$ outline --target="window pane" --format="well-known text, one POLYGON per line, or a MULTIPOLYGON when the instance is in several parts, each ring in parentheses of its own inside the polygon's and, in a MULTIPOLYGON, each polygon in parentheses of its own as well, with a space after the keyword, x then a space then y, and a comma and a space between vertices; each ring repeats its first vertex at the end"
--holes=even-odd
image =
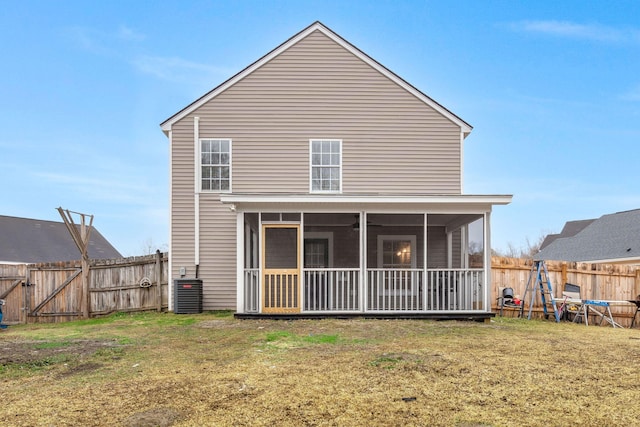
POLYGON ((203 179, 202 182, 202 190, 209 190, 210 188, 210 181, 207 179, 203 179))
POLYGON ((229 154, 227 153, 222 153, 220 156, 220 164, 227 165, 229 164, 229 154))
POLYGON ((211 154, 211 164, 216 165, 220 164, 220 155, 217 153, 213 153, 215 154, 211 154))
POLYGON ((229 180, 222 180, 220 183, 220 189, 223 190, 228 190, 229 188, 229 180))
POLYGON ((203 165, 206 165, 211 164, 211 155, 208 153, 202 153, 201 160, 203 165))
POLYGON ((222 178, 224 178, 228 180, 229 176, 229 168, 227 167, 221 167, 221 174, 222 178))
POLYGON ((220 176, 220 168, 218 167, 211 167, 211 176, 214 178, 219 178, 220 176))
POLYGON ((202 167, 202 178, 210 178, 210 167, 202 167))
POLYGON ((341 170, 341 142, 337 140, 311 140, 311 168, 310 172, 311 178, 311 191, 330 191, 335 192, 341 190, 341 184, 340 180, 341 170))
POLYGON ((209 152, 210 150, 210 142, 207 140, 203 140, 201 143, 201 151, 204 152, 209 152))
POLYGON ((229 141, 225 140, 222 140, 220 143, 220 152, 229 153, 229 141))
POLYGON ((219 152, 220 150, 220 141, 218 140, 212 140, 211 143, 211 151, 214 152, 219 152))

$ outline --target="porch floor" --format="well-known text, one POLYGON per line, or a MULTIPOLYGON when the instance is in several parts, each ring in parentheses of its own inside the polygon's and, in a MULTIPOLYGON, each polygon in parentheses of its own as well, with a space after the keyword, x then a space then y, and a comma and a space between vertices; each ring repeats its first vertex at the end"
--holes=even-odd
POLYGON ((377 319, 386 320, 390 319, 411 320, 424 320, 447 321, 455 320, 462 321, 466 321, 487 322, 497 314, 493 313, 335 313, 306 313, 286 314, 242 313, 235 313, 234 317, 238 319, 260 319, 283 320, 310 319, 325 319, 329 318, 344 319, 377 319))

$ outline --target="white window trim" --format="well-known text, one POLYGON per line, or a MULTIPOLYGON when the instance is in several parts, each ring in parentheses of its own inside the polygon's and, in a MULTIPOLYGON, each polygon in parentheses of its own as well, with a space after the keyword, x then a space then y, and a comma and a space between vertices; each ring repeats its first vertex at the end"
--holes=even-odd
POLYGON ((309 192, 316 194, 341 194, 343 189, 343 167, 342 169, 343 161, 343 143, 342 139, 330 138, 314 138, 309 140, 309 192), (340 151, 339 175, 340 183, 339 190, 313 190, 313 170, 312 157, 313 153, 312 148, 312 143, 315 141, 335 141, 339 143, 340 151))
MULTIPOLYGON (((411 256, 411 269, 416 269, 417 249, 416 245, 417 243, 416 235, 378 235, 377 244, 378 268, 383 268, 383 242, 386 240, 410 240, 411 256)), ((414 283, 411 289, 403 290, 384 290, 383 292, 385 296, 417 296, 417 287, 414 283)))
POLYGON ((226 193, 232 193, 232 179, 233 147, 233 143, 231 138, 221 137, 206 137, 208 138, 198 137, 198 157, 196 160, 198 166, 196 176, 197 174, 197 192, 202 193, 211 193, 215 194, 226 193), (202 141, 206 141, 209 140, 229 141, 229 190, 204 190, 202 187, 202 141))
POLYGON ((416 244, 416 235, 378 235, 377 244, 377 252, 378 257, 377 262, 378 268, 383 268, 383 242, 386 240, 409 240, 411 245, 411 270, 416 268, 417 249, 416 244))
POLYGON ((334 232, 305 232, 303 236, 305 240, 308 239, 328 239, 328 268, 333 268, 334 263, 333 256, 333 238, 334 232))

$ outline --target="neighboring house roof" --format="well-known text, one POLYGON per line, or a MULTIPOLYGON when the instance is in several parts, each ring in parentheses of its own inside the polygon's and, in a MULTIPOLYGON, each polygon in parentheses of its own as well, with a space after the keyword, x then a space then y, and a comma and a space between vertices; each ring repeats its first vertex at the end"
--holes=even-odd
POLYGON ((318 21, 312 24, 252 64, 166 120, 160 126, 167 135, 173 124, 186 116, 239 81, 315 31, 321 32, 400 86, 437 111, 460 127, 465 137, 471 132, 472 126, 425 94, 347 41, 318 21))
POLYGON ((558 238, 563 238, 572 237, 581 231, 587 226, 592 223, 596 219, 589 219, 585 220, 581 220, 571 221, 566 222, 560 234, 550 234, 546 236, 541 244, 539 249, 543 249, 558 238))
POLYGON ((640 264, 640 209, 605 215, 595 220, 574 221, 568 228, 567 237, 558 237, 543 248, 534 256, 534 260, 552 260, 573 261, 597 263, 615 263, 640 264), (573 235, 568 235, 579 227, 583 227, 573 235))
MULTIPOLYGON (((79 260, 81 255, 64 223, 51 221, 5 216, 0 216, 0 263, 34 263, 79 260)), ((90 259, 105 259, 122 258, 121 254, 93 227, 91 231, 88 252, 90 259)))

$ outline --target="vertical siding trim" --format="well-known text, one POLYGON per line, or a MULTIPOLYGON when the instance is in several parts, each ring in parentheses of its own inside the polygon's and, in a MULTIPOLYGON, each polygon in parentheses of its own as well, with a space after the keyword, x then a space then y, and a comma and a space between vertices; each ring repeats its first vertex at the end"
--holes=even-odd
POLYGON ((194 117, 194 228, 194 262, 197 271, 200 263, 200 194, 199 187, 200 175, 201 173, 199 164, 200 160, 199 151, 199 117, 194 117))
POLYGON ((239 313, 245 313, 244 298, 245 285, 244 268, 244 252, 246 251, 245 244, 245 229, 244 225, 245 221, 243 212, 237 212, 236 229, 236 265, 237 269, 236 280, 236 311, 239 313))
POLYGON ((459 179, 460 187, 460 194, 463 194, 464 178, 464 141, 465 135, 464 137, 464 132, 461 131, 460 136, 460 147, 459 152, 460 160, 459 164, 460 170, 460 181, 459 179))
POLYGON ((169 211, 170 215, 169 220, 169 250, 170 248, 168 259, 168 281, 167 285, 168 291, 168 311, 173 311, 173 267, 172 269, 173 261, 173 211, 173 156, 173 134, 172 130, 168 130, 169 148, 169 202, 169 211))

